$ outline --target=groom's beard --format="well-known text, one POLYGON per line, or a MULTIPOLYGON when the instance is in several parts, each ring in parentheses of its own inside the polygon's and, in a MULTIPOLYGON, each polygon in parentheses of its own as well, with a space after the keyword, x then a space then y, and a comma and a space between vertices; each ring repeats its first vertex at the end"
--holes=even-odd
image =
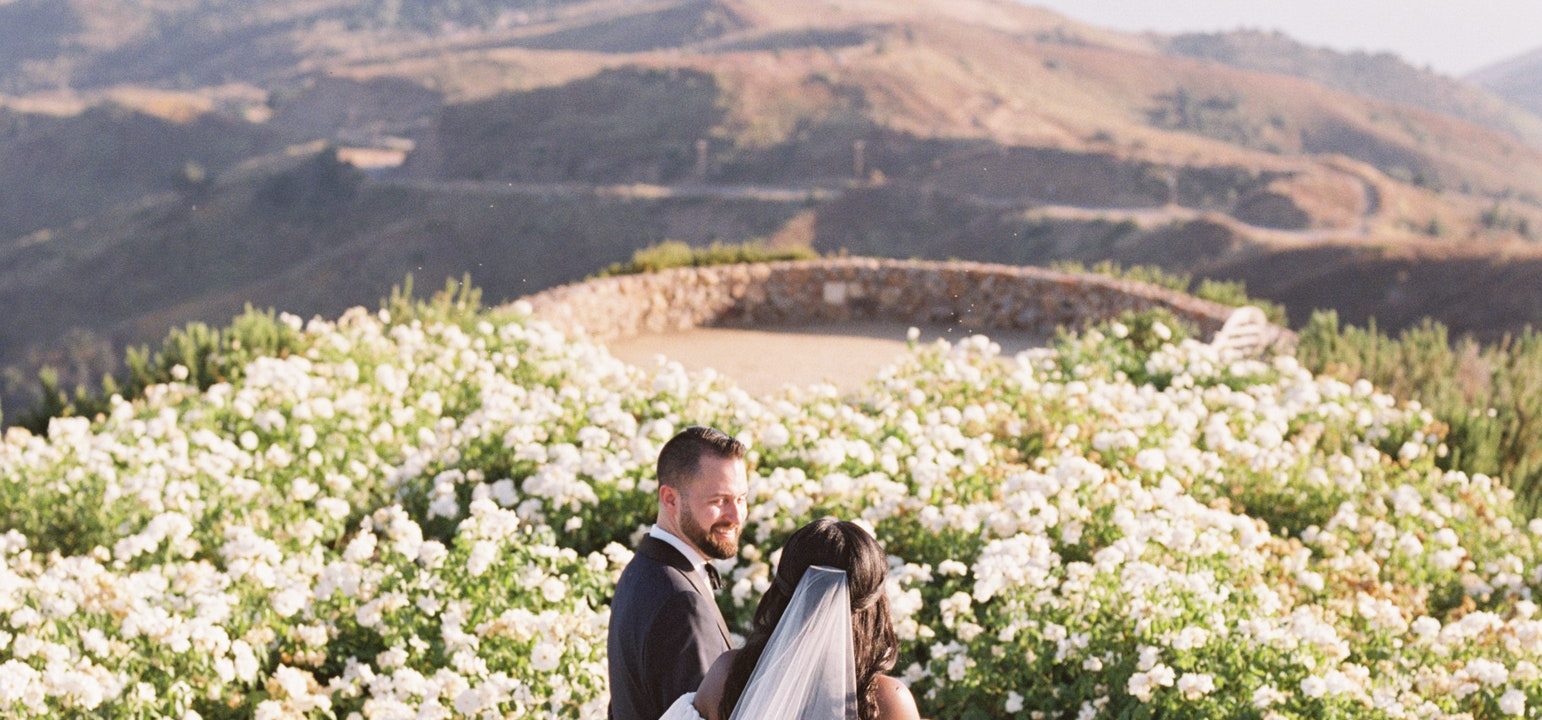
POLYGON ((681 514, 680 523, 681 531, 689 540, 713 559, 727 559, 736 556, 738 552, 738 540, 741 529, 739 525, 731 523, 719 523, 711 529, 719 532, 711 532, 698 523, 694 516, 687 511, 681 514))

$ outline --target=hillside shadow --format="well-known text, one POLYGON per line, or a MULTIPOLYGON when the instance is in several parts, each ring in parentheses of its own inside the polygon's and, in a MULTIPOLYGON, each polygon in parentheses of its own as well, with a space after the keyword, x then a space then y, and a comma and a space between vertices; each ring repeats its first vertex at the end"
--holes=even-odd
POLYGON ((406 135, 417 125, 433 117, 444 102, 443 94, 413 81, 396 77, 357 79, 321 74, 305 78, 296 84, 271 93, 269 102, 274 112, 267 124, 298 142, 318 139, 371 140, 387 135, 406 135))
POLYGON ((279 144, 269 128, 207 114, 186 122, 173 122, 122 107, 109 105, 92 107, 74 116, 10 115, 0 110, 0 217, 0 242, 44 228, 57 227, 154 194, 184 189, 190 178, 209 178, 248 157, 271 150, 279 144))
POLYGON ((819 28, 815 27, 774 31, 758 34, 750 37, 715 43, 701 50, 708 53, 771 52, 800 49, 834 50, 860 46, 882 35, 888 28, 881 26, 865 26, 849 28, 819 28))
POLYGON ((50 60, 56 58, 65 47, 61 39, 83 31, 82 24, 66 3, 49 0, 21 0, 7 4, 0 3, 0 91, 16 91, 12 84, 19 84, 21 79, 9 74, 22 70, 26 62, 32 60, 50 60))
POLYGON ((181 86, 214 85, 238 80, 257 83, 265 81, 271 73, 299 65, 303 59, 301 50, 292 43, 276 42, 275 38, 306 31, 306 20, 290 19, 230 25, 214 30, 206 17, 197 12, 164 19, 156 30, 112 50, 93 56, 75 74, 74 82, 82 86, 101 86, 119 84, 164 84, 169 78, 181 86))
POLYGON ((510 42, 511 46, 542 50, 563 50, 622 54, 645 52, 667 48, 675 48, 697 42, 710 40, 748 25, 731 10, 714 0, 687 0, 655 11, 604 17, 573 27, 567 27, 534 37, 520 38, 510 42))
POLYGON ((560 86, 510 94, 444 108, 433 132, 407 159, 402 172, 413 177, 540 182, 586 181, 595 183, 668 182, 689 178, 695 165, 698 139, 707 137, 726 115, 720 101, 721 90, 713 75, 692 70, 622 67, 560 86))

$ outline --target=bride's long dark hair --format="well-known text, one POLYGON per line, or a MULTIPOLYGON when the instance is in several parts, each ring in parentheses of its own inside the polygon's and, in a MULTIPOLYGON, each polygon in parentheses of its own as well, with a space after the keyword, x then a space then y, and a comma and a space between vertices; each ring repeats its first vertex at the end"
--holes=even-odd
POLYGON ((770 587, 760 600, 754 615, 752 628, 744 646, 732 660, 718 711, 719 718, 729 718, 776 626, 786 610, 794 590, 808 568, 816 564, 846 570, 852 607, 852 627, 859 717, 863 720, 875 720, 877 715, 876 698, 877 678, 894 667, 898 653, 890 610, 884 590, 887 568, 885 553, 875 538, 857 524, 824 516, 793 532, 784 546, 770 587))

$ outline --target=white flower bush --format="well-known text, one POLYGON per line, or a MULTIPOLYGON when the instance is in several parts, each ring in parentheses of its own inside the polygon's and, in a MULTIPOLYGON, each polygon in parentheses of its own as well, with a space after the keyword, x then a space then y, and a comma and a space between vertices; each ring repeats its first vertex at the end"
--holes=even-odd
POLYGON ((660 445, 687 423, 724 427, 752 445, 751 507, 740 557, 724 563, 723 610, 742 632, 789 532, 817 515, 832 514, 868 525, 892 555, 888 594, 902 646, 899 668, 928 716, 995 718, 1487 718, 1536 717, 1542 700, 1542 618, 1538 617, 1540 523, 1519 517, 1499 480, 1441 470, 1443 428, 1417 406, 1400 406, 1369 386, 1313 377, 1288 356, 1230 363, 1147 315, 1007 359, 985 338, 918 348, 850 397, 822 385, 754 399, 713 374, 689 375, 674 363, 639 371, 514 310, 403 318, 354 309, 334 322, 285 317, 296 338, 285 355, 252 359, 235 381, 198 389, 185 371, 93 419, 55 418, 44 437, 13 428, 0 444, 0 715, 30 717, 604 718, 605 646, 610 589, 654 511, 653 463, 660 445))

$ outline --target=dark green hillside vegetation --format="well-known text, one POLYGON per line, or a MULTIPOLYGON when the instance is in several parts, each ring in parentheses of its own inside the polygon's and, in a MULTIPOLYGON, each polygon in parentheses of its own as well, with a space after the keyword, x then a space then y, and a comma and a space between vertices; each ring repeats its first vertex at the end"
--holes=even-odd
POLYGON ((1443 467, 1500 476, 1516 490, 1522 506, 1535 516, 1542 508, 1542 333, 1530 329, 1485 346, 1467 335, 1453 340, 1447 326, 1429 319, 1394 336, 1379 330, 1373 321, 1363 328, 1340 324, 1336 311, 1317 312, 1301 331, 1297 356, 1310 370, 1350 381, 1362 378, 1404 400, 1417 400, 1451 428, 1446 441, 1450 453, 1440 460, 1443 467))

